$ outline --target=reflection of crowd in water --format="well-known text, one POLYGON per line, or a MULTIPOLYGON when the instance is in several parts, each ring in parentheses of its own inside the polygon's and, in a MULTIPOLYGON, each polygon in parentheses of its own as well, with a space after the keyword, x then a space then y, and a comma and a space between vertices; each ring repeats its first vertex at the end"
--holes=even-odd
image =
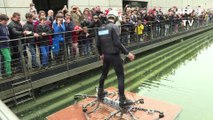
MULTIPOLYGON (((70 12, 66 6, 61 10, 54 14, 53 10, 49 10, 47 16, 44 10, 37 13, 34 4, 30 4, 29 12, 25 14, 26 22, 21 25, 20 17, 20 13, 16 12, 13 13, 10 23, 8 25, 7 23, 9 19, 7 15, 3 14, 0 15, 0 48, 1 56, 0 73, 4 73, 5 77, 11 77, 13 72, 14 73, 22 71, 23 65, 30 69, 34 69, 47 68, 55 64, 63 63, 64 59, 73 60, 78 56, 87 56, 95 54, 95 47, 96 32, 95 28, 101 27, 103 25, 107 22, 106 16, 111 9, 110 8, 102 12, 99 5, 91 9, 85 8, 83 12, 80 11, 78 6, 73 5, 70 12)), ((153 9, 139 8, 132 8, 127 5, 123 11, 118 10, 118 21, 115 23, 121 26, 121 42, 126 45, 136 42, 143 42, 152 39, 156 37, 165 36, 184 30, 201 26, 213 21, 213 12, 204 10, 199 6, 189 14, 185 13, 178 13, 177 7, 172 7, 164 14, 160 7, 154 7, 153 9), (183 20, 193 21, 193 25, 191 27, 189 23, 183 24, 183 20)))

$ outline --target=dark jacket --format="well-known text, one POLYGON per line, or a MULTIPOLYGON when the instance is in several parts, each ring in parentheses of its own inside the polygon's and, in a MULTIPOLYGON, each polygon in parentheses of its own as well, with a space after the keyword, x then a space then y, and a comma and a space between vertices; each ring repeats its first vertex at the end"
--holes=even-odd
POLYGON ((126 22, 122 22, 121 25, 121 35, 128 35, 132 32, 134 32, 134 24, 129 23, 131 22, 128 23, 126 22))
POLYGON ((120 31, 118 26, 110 22, 106 26, 102 26, 102 27, 98 29, 98 36, 97 45, 98 51, 100 55, 105 54, 120 54, 120 52, 124 53, 126 56, 129 52, 128 51, 123 45, 120 41, 120 31))
MULTIPOLYGON (((8 25, 8 27, 10 35, 10 39, 16 39, 24 37, 23 36, 23 29, 21 24, 19 23, 21 22, 17 22, 12 20, 11 21, 8 25)), ((15 40, 11 42, 11 46, 14 47, 18 46, 19 42, 18 44, 18 40, 15 40)), ((21 39, 21 43, 24 44, 25 43, 25 39, 21 39)))
POLYGON ((50 42, 49 37, 48 35, 42 36, 42 33, 50 34, 51 32, 51 30, 49 26, 47 25, 38 25, 36 29, 36 31, 40 36, 38 39, 38 44, 41 46, 48 46, 50 42))
POLYGON ((23 37, 23 29, 21 24, 19 23, 21 22, 17 22, 12 20, 9 24, 8 26, 10 34, 10 38, 13 39, 15 39, 23 37))
POLYGON ((97 11, 92 15, 94 16, 95 15, 99 16, 99 19, 102 24, 106 24, 107 23, 107 19, 106 16, 100 16, 100 14, 105 14, 101 11, 97 11))
POLYGON ((9 31, 7 27, 8 26, 1 25, 0 23, 0 49, 3 48, 8 48, 9 46, 9 39, 10 41, 9 35, 9 31))
POLYGON ((65 21, 65 30, 66 28, 65 39, 66 43, 72 43, 72 32, 70 31, 73 31, 75 26, 73 22, 71 21, 70 23, 66 23, 65 21))
POLYGON ((90 36, 86 36, 86 33, 84 31, 80 31, 78 38, 79 40, 79 45, 88 44, 86 43, 91 43, 91 36, 89 35, 90 36))
POLYGON ((31 44, 34 45, 35 43, 35 38, 33 37, 34 33, 34 27, 33 23, 28 22, 27 21, 23 27, 23 30, 26 31, 30 31, 31 33, 25 36, 30 37, 29 39, 26 39, 26 42, 31 44))
POLYGON ((90 23, 89 28, 93 28, 102 26, 102 24, 100 20, 96 21, 98 22, 92 21, 91 24, 90 23))
POLYGON ((89 32, 91 36, 91 37, 95 37, 97 34, 97 28, 101 27, 102 25, 101 21, 99 19, 97 22, 93 21, 91 23, 89 26, 90 29, 89 32), (96 32, 95 33, 95 31, 96 31, 96 32))

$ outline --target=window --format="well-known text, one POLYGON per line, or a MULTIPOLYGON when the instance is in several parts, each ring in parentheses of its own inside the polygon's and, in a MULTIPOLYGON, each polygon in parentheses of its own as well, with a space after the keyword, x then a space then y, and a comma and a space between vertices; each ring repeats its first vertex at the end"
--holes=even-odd
POLYGON ((64 5, 67 5, 68 4, 68 0, 33 0, 33 4, 34 3, 36 8, 39 13, 40 10, 44 10, 46 12, 51 9, 56 13, 58 13, 56 12, 63 9, 64 5))
POLYGON ((124 0, 123 3, 123 7, 125 7, 128 3, 129 6, 135 8, 133 7, 138 7, 142 8, 147 7, 148 2, 136 1, 124 0))

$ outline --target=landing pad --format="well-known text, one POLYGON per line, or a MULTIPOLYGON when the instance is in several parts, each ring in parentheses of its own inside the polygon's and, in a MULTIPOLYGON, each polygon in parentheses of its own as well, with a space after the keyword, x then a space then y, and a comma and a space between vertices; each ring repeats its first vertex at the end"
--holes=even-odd
MULTIPOLYGON (((164 117, 159 120, 173 120, 177 119, 181 111, 181 107, 177 105, 154 99, 143 96, 140 96, 134 93, 130 92, 125 92, 126 97, 129 99, 134 100, 142 98, 144 99, 144 104, 139 104, 136 106, 148 109, 153 110, 155 109, 163 112, 164 113, 164 117)), ((48 120, 86 120, 86 118, 84 113, 82 110, 82 106, 94 100, 94 98, 88 98, 81 101, 80 101, 76 104, 72 105, 53 114, 47 117, 48 120)), ((108 116, 109 116, 111 112, 115 111, 115 109, 108 106, 104 104, 100 104, 100 108, 95 111, 96 112, 90 114, 89 116, 90 120, 103 120, 108 116)), ((134 116, 139 120, 158 120, 159 118, 159 114, 155 113, 151 113, 142 111, 138 111, 134 113, 134 116)), ((124 120, 131 120, 129 115, 124 114, 122 118, 124 120)), ((116 89, 111 87, 112 88, 105 89, 109 92, 113 92, 118 90, 116 89)), ((120 116, 116 116, 109 120, 117 120, 119 117, 120 116)), ((117 100, 118 96, 116 96, 112 98, 117 100)), ((91 107, 87 110, 90 111, 91 107)))

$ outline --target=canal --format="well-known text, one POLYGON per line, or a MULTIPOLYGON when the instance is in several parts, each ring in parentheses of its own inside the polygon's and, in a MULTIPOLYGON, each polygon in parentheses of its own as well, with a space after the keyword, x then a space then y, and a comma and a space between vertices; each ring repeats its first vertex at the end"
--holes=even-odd
MULTIPOLYGON (((183 110, 179 117, 179 120, 211 120, 213 119, 211 107, 213 107, 213 94, 211 94, 213 90, 211 86, 213 82, 212 80, 211 69, 213 69, 213 43, 212 45, 213 38, 212 34, 213 30, 209 30, 209 31, 192 36, 181 40, 175 44, 165 46, 155 50, 148 51, 139 55, 135 61, 125 64, 125 83, 126 87, 125 90, 130 91, 149 97, 180 105, 183 110)), ((97 87, 100 75, 100 68, 95 70, 72 77, 63 81, 64 82, 57 83, 58 86, 52 90, 38 95, 35 100, 18 106, 12 107, 13 112, 19 116, 23 120, 44 120, 47 116, 73 104, 73 98, 75 94, 83 93, 94 94, 95 90, 94 88, 97 87)), ((105 87, 117 87, 117 79, 114 70, 110 70, 107 80, 105 82, 105 87)))
POLYGON ((136 90, 138 94, 161 100, 180 105, 183 110, 179 117, 179 120, 213 120, 212 110, 213 104, 213 86, 212 88, 213 82, 213 78, 212 74, 213 66, 213 44, 211 43, 206 45, 201 49, 197 50, 196 53, 186 59, 185 58, 181 59, 179 63, 173 65, 166 70, 162 71, 162 76, 157 76, 149 80, 144 81, 136 90))

